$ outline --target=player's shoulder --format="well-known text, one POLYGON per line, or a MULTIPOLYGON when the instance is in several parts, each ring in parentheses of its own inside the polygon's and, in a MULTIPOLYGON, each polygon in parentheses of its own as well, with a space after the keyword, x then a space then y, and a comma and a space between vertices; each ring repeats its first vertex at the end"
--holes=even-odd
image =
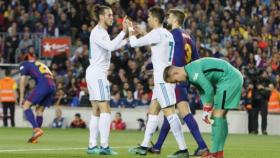
POLYGON ((167 29, 163 28, 157 28, 152 30, 151 29, 151 33, 163 34, 170 33, 167 29))
POLYGON ((153 29, 147 34, 160 34, 160 32, 161 32, 159 28, 155 28, 157 29, 153 29))
POLYGON ((28 61, 24 61, 20 63, 19 68, 21 70, 25 69, 26 70, 29 66, 30 68, 30 62, 28 61))
POLYGON ((204 58, 200 58, 200 59, 195 60, 191 62, 186 65, 188 67, 197 67, 197 66, 202 64, 205 59, 204 58))
POLYGON ((183 38, 183 30, 179 28, 176 28, 170 31, 173 37, 173 38, 177 40, 178 43, 178 41, 182 42, 183 38))
POLYGON ((96 34, 96 32, 100 34, 101 33, 107 32, 104 30, 105 29, 100 26, 101 25, 96 25, 91 31, 91 32, 95 32, 96 34))
POLYGON ((103 29, 100 25, 96 25, 91 31, 90 38, 91 39, 99 38, 100 37, 104 38, 108 36, 108 35, 107 31, 103 29))
POLYGON ((218 62, 225 62, 225 61, 219 58, 209 57, 206 57, 198 59, 201 61, 207 62, 211 61, 218 62))
POLYGON ((176 29, 172 29, 171 32, 173 34, 182 34, 183 30, 179 28, 174 28, 176 29))
POLYGON ((166 34, 172 35, 170 31, 165 28, 162 28, 161 31, 166 34))
POLYGON ((22 66, 26 66, 30 65, 30 62, 28 61, 24 61, 20 63, 20 68, 22 66))
POLYGON ((164 28, 160 28, 159 31, 162 36, 169 39, 170 41, 170 39, 174 40, 173 36, 171 32, 164 28))

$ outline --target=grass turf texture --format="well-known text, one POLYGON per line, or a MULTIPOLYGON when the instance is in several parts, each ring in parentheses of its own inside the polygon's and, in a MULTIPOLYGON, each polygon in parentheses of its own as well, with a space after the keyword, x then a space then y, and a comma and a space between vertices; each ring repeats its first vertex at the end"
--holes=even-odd
MULTIPOLYGON (((46 132, 40 139, 38 144, 28 144, 27 141, 31 134, 31 129, 21 128, 0 128, 0 158, 75 158, 87 158, 92 157, 99 158, 104 158, 110 156, 104 156, 88 155, 86 151, 88 143, 88 129, 42 129, 46 132)), ((245 135, 230 134, 225 147, 225 158, 279 158, 280 154, 279 150, 280 144, 280 136, 245 135)), ((110 138, 110 144, 119 155, 112 156, 109 157, 121 158, 143 158, 146 156, 139 156, 128 154, 128 148, 135 146, 140 143, 143 138, 144 133, 136 131, 112 131, 110 138)), ((178 149, 172 134, 170 133, 163 147, 161 155, 147 155, 146 158, 165 157, 178 149)), ((185 138, 191 154, 197 146, 189 133, 185 133, 185 138)), ((210 144, 210 134, 202 134, 209 146, 210 144)), ((154 141, 159 134, 157 133, 153 137, 154 141)))

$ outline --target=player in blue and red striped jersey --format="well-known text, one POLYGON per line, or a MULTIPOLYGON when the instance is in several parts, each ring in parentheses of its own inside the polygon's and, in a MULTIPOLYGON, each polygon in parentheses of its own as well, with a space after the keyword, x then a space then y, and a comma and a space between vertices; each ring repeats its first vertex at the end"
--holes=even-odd
POLYGON ((51 105, 56 91, 55 84, 52 73, 46 65, 40 62, 33 59, 30 60, 30 55, 29 57, 28 54, 24 57, 25 62, 24 60, 20 65, 20 71, 21 75, 20 82, 20 104, 23 105, 24 113, 26 118, 31 124, 33 128, 33 133, 32 137, 27 141, 30 143, 37 143, 37 139, 41 136, 42 136, 44 132, 41 128, 41 126, 43 122, 43 112, 45 108, 45 107, 49 107, 51 105), (26 83, 27 76, 29 76, 36 81, 36 85, 34 88, 24 100, 25 83, 26 83), (36 119, 33 112, 31 108, 32 104, 36 106, 35 112, 36 114, 36 119))
MULTIPOLYGON (((178 10, 174 9, 169 11, 168 20, 167 18, 168 24, 172 26, 172 30, 171 32, 175 41, 173 65, 178 66, 183 66, 199 58, 199 55, 194 39, 191 38, 190 35, 185 32, 180 28, 184 22, 185 17, 184 13, 178 10)), ((200 156, 206 154, 208 151, 207 145, 205 143, 200 133, 197 123, 192 114, 188 102, 187 93, 188 87, 188 83, 181 83, 176 85, 175 91, 176 95, 176 102, 177 108, 181 116, 188 127, 192 135, 196 141, 198 145, 198 147, 193 155, 196 156, 200 156)), ((165 116, 164 118, 164 122, 161 129, 159 137, 155 145, 149 150, 151 153, 155 153, 159 154, 164 141, 170 129, 170 126, 165 116)))

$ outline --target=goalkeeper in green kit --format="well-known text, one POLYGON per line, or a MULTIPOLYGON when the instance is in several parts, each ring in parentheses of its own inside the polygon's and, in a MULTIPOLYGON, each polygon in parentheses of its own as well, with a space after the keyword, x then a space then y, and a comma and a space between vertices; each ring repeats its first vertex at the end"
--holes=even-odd
POLYGON ((165 68, 164 73, 164 81, 171 83, 175 83, 184 81, 188 81, 198 89, 203 106, 203 121, 208 124, 212 124, 212 145, 210 151, 207 155, 202 156, 202 158, 223 158, 223 151, 226 138, 228 134, 228 126, 226 118, 227 111, 230 109, 236 109, 239 105, 239 104, 243 82, 243 78, 241 73, 229 63, 227 61, 215 58, 208 57, 206 58, 202 58, 190 63, 183 67, 169 66, 165 68))

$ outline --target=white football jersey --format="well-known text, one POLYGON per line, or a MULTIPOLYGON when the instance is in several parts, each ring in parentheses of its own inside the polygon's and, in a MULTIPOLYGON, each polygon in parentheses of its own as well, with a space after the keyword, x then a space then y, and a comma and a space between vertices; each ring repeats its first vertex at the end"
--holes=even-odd
POLYGON ((151 46, 151 58, 153 66, 154 79, 154 83, 165 83, 164 79, 163 78, 163 72, 166 67, 172 64, 173 57, 174 53, 174 40, 172 35, 169 31, 164 28, 156 28, 158 29, 154 29, 150 32, 144 36, 138 39, 134 36, 129 37, 131 47, 151 46))
POLYGON ((125 32, 121 31, 111 42, 110 37, 107 31, 99 25, 96 25, 91 32, 89 42, 89 58, 90 64, 87 69, 86 72, 88 75, 92 75, 96 78, 107 78, 108 70, 110 65, 111 55, 111 51, 117 50, 118 49, 123 46, 127 43, 127 41, 122 39, 125 37, 125 32))

